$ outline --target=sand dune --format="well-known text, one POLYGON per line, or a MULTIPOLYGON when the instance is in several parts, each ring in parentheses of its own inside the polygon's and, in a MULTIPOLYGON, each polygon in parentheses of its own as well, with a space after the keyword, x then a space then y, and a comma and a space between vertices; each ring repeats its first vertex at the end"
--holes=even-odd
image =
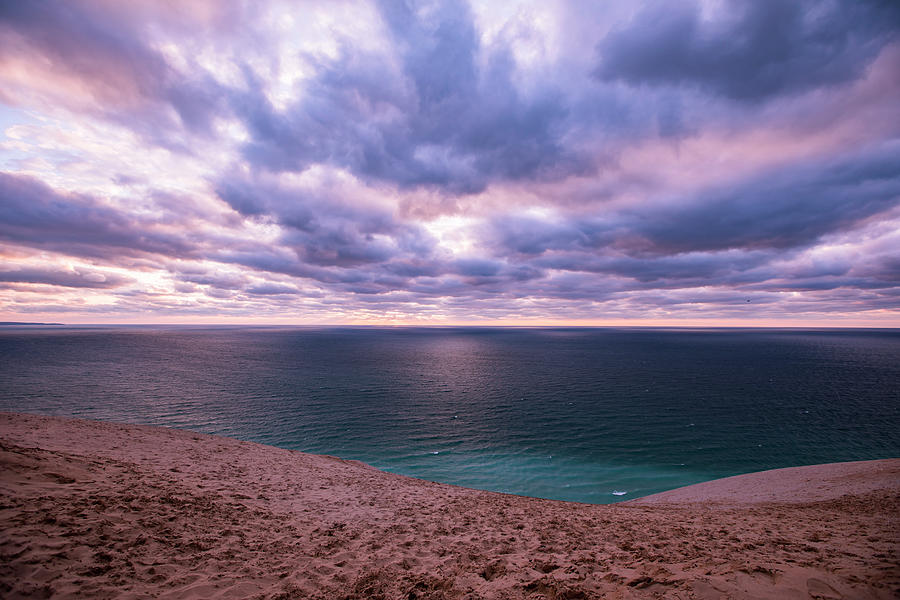
POLYGON ((385 473, 363 464, 183 431, 25 415, 0 414, 0 596, 7 598, 435 598, 895 598, 900 592, 900 530, 900 459, 772 471, 698 485, 618 505, 596 506, 533 499, 459 488, 385 473))

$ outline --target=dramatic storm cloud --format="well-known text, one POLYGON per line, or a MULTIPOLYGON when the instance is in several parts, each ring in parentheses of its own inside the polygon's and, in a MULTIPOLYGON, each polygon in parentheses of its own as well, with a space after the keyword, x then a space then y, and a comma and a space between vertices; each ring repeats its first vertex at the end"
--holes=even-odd
POLYGON ((894 41, 900 20, 900 7, 896 3, 873 1, 852 2, 757 0, 727 4, 720 14, 705 20, 700 4, 654 2, 643 8, 627 25, 605 37, 598 45, 601 62, 595 74, 604 79, 619 79, 635 84, 697 86, 731 98, 754 101, 846 82, 859 78, 869 63, 887 43, 894 41))
POLYGON ((895 3, 835 1, 607 2, 594 7, 562 2, 281 2, 40 1, 0 3, 0 320, 327 323, 547 323, 900 324, 900 10, 895 3))

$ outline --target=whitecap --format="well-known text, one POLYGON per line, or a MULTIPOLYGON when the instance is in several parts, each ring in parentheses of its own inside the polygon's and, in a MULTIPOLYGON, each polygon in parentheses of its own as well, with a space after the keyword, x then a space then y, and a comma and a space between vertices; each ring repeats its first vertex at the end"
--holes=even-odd
POLYGON ((621 491, 615 490, 611 492, 612 495, 621 496, 625 495, 629 492, 625 491, 621 491))

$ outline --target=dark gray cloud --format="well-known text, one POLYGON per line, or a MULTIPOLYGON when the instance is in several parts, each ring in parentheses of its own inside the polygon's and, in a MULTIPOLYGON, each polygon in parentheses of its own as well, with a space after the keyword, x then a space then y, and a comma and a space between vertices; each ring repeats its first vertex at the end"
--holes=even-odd
POLYGON ((419 225, 404 223, 389 211, 379 207, 356 203, 342 197, 340 192, 323 187, 319 189, 293 189, 271 183, 233 177, 219 181, 216 185, 218 196, 236 210, 247 217, 269 219, 283 226, 281 245, 295 252, 299 261, 307 265, 321 267, 348 267, 388 262, 394 259, 428 258, 433 251, 435 242, 419 225))
POLYGON ((572 129, 566 96, 549 82, 524 96, 512 81, 516 65, 507 47, 483 48, 466 3, 447 0, 438 3, 434 14, 423 16, 402 2, 384 2, 379 5, 400 61, 400 73, 393 72, 383 56, 372 56, 345 44, 338 59, 312 59, 317 74, 306 83, 302 102, 279 113, 260 92, 256 76, 247 71, 250 92, 233 94, 233 111, 243 119, 253 138, 244 148, 244 155, 257 166, 275 170, 302 170, 313 163, 327 163, 345 168, 369 180, 387 181, 402 187, 429 186, 460 194, 480 191, 494 180, 551 180, 575 173, 585 173, 593 166, 588 158, 562 140, 572 129))
POLYGON ((597 46, 600 62, 594 74, 602 80, 620 80, 631 84, 696 86, 708 91, 738 100, 755 101, 849 81, 859 77, 884 45, 897 37, 900 26, 900 4, 891 1, 865 0, 857 2, 830 1, 732 0, 724 3, 712 19, 703 19, 699 3, 654 1, 644 6, 627 26, 612 31, 597 46))
POLYGON ((707 190, 690 197, 660 199, 613 212, 573 216, 565 221, 549 224, 535 218, 497 219, 489 236, 497 242, 499 254, 511 251, 523 255, 540 255, 549 251, 573 251, 592 252, 612 250, 637 258, 693 252, 715 252, 732 249, 755 250, 775 249, 780 250, 809 246, 828 233, 844 230, 900 204, 900 144, 890 142, 849 155, 776 168, 747 180, 707 190))
POLYGON ((455 262, 455 271, 459 274, 469 276, 488 277, 496 275, 501 271, 503 265, 497 261, 481 259, 460 259, 455 262))
MULTIPOLYGON (((900 144, 890 142, 873 149, 847 156, 774 170, 754 179, 721 189, 712 190, 700 196, 654 212, 652 222, 636 222, 631 229, 639 235, 631 244, 631 252, 668 253, 719 250, 731 248, 764 249, 786 249, 811 245, 825 234, 850 228, 862 221, 900 204, 900 144)), ((626 220, 640 220, 641 214, 637 219, 626 215, 626 220)))
POLYGON ((703 285, 711 281, 734 284, 740 279, 740 274, 765 264, 773 259, 773 253, 757 252, 733 252, 717 253, 705 252, 653 257, 635 257, 618 254, 597 255, 576 252, 564 253, 555 253, 534 260, 533 264, 549 269, 607 274, 632 279, 635 287, 657 286, 662 287, 703 285))
POLYGON ((251 286, 245 289, 248 294, 264 296, 277 295, 294 295, 299 294, 299 290, 295 287, 287 285, 271 283, 263 284, 251 286))
POLYGON ((0 282, 27 283, 49 285, 76 288, 84 288, 105 289, 119 287, 132 280, 114 274, 91 270, 80 271, 39 268, 17 268, 9 270, 0 270, 0 282))
POLYGON ((849 271, 850 275, 861 279, 864 278, 868 281, 873 281, 881 287, 885 287, 900 286, 900 251, 895 250, 892 254, 885 254, 872 256, 863 262, 852 265, 849 271))
POLYGON ((184 237, 154 230, 153 225, 138 220, 102 204, 88 195, 59 193, 40 181, 30 177, 0 172, 0 240, 87 257, 107 259, 122 256, 133 256, 149 253, 177 256, 189 254, 194 248, 184 237), (111 256, 111 249, 115 249, 115 254, 111 256))

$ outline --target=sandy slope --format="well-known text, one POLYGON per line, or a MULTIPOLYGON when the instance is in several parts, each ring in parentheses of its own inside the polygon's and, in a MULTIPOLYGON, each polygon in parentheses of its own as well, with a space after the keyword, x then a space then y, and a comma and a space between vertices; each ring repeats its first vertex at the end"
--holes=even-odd
POLYGON ((900 459, 776 471, 713 482, 625 504, 597 506, 548 501, 470 490, 392 475, 358 463, 182 431, 0 413, 0 593, 1 597, 329 598, 896 598, 900 589, 898 514, 900 510, 900 459))
POLYGON ((890 493, 900 488, 900 460, 891 460, 837 463, 772 470, 726 478, 694 485, 633 500, 631 504, 664 504, 697 502, 735 504, 778 502, 813 502, 838 499, 848 494, 864 495, 876 492, 890 493))

